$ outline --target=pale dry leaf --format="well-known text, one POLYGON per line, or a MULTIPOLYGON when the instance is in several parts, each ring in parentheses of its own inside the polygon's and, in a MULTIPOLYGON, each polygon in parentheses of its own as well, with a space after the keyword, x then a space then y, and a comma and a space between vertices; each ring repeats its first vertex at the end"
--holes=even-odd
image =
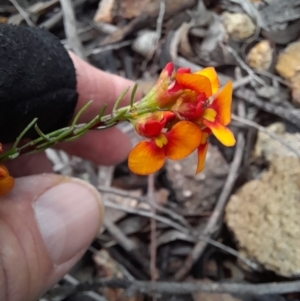
POLYGON ((99 2, 99 5, 94 17, 94 21, 96 22, 100 22, 111 23, 113 18, 113 9, 115 4, 115 0, 103 0, 99 2))
POLYGON ((291 84, 293 100, 296 105, 300 106, 300 41, 298 41, 288 45, 284 50, 279 56, 275 67, 277 72, 284 78, 290 81, 291 84))
POLYGON ((249 16, 245 14, 239 13, 234 13, 224 12, 222 15, 222 22, 224 26, 227 33, 231 39, 238 41, 242 41, 251 37, 255 32, 255 26, 253 22, 249 16))
POLYGON ((279 275, 286 277, 300 276, 300 251, 299 247, 300 227, 300 223, 299 219, 300 213, 299 191, 300 187, 300 165, 299 158, 291 157, 279 157, 272 160, 269 170, 264 173, 260 179, 249 181, 237 191, 230 199, 225 209, 225 222, 234 235, 237 241, 239 250, 241 254, 265 267, 266 270, 272 271, 279 275))
POLYGON ((268 40, 262 40, 253 47, 249 52, 246 60, 249 66, 259 71, 267 71, 270 67, 273 61, 273 55, 274 51, 273 48, 268 40))

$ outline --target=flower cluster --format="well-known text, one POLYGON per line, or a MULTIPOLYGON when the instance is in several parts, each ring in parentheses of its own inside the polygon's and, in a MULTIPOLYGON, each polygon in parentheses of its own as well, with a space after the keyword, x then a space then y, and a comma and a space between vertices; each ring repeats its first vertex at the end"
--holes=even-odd
MULTIPOLYGON (((14 185, 14 181, 13 177, 10 176, 9 172, 5 166, 1 165, 0 166, 0 196, 2 196, 9 192, 13 187, 14 185)), ((0 143, 0 154, 2 151, 2 146, 0 143)))
POLYGON ((137 133, 145 139, 137 144, 130 153, 128 159, 129 169, 134 173, 141 175, 148 175, 157 171, 164 165, 166 158, 174 160, 181 160, 197 150, 198 158, 196 174, 203 170, 208 146, 208 138, 213 135, 225 146, 233 146, 236 142, 234 136, 227 126, 231 120, 232 85, 230 81, 221 88, 215 68, 209 67, 194 73, 188 68, 180 68, 176 71, 172 63, 168 63, 162 71, 157 82, 148 94, 138 102, 133 103, 135 87, 132 92, 130 105, 122 108, 117 108, 127 90, 117 99, 112 113, 104 116, 106 106, 89 122, 85 124, 76 124, 81 115, 92 102, 88 102, 78 113, 70 126, 45 134, 38 127, 36 118, 22 131, 11 149, 4 153, 0 144, 0 197, 6 194, 14 187, 14 180, 5 166, 1 164, 8 160, 12 160, 21 155, 39 152, 62 141, 71 141, 80 137, 91 130, 102 130, 115 125, 121 121, 128 121, 133 124, 137 133), (21 145, 19 143, 28 130, 34 127, 40 137, 21 145))
POLYGON ((131 118, 130 120, 139 135, 147 139, 140 142, 133 148, 129 155, 128 162, 129 169, 133 172, 140 175, 148 175, 157 171, 164 165, 166 158, 177 160, 185 158, 196 150, 198 154, 198 161, 196 173, 201 172, 204 167, 205 159, 208 147, 208 137, 213 134, 222 144, 229 147, 235 145, 235 139, 233 134, 227 127, 231 120, 232 83, 229 81, 226 85, 221 88, 217 74, 214 68, 209 67, 197 72, 193 73, 187 68, 179 68, 176 72, 172 63, 169 63, 161 73, 159 78, 156 84, 148 94, 139 102, 136 105, 137 110, 147 107, 151 108, 156 107, 158 111, 131 118))

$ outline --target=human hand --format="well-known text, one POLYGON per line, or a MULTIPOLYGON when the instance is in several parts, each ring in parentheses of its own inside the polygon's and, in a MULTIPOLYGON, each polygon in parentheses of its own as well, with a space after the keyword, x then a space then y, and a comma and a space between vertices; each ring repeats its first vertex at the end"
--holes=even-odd
MULTIPOLYGON (((80 180, 52 174, 52 168, 44 153, 21 157, 8 163, 10 172, 16 179, 14 189, 4 197, 0 197, 0 300, 7 301, 27 301, 35 300, 58 281, 82 256, 101 227, 103 219, 103 206, 100 195, 94 187, 80 180)), ((101 71, 89 65, 70 52, 75 67, 77 76, 77 89, 79 96, 75 114, 88 100, 95 100, 79 122, 88 122, 100 109, 104 104, 108 102, 108 111, 112 109, 115 99, 129 86, 133 87, 133 83, 125 79, 101 71)), ((108 165, 120 162, 126 158, 131 147, 128 137, 115 127, 102 131, 91 131, 76 141, 61 144, 57 146, 70 154, 88 159, 98 164, 108 165)))

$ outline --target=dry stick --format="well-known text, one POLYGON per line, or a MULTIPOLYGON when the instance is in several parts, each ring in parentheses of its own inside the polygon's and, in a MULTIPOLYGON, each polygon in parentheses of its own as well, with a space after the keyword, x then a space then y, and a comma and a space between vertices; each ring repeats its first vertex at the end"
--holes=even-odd
MULTIPOLYGON (((215 207, 213 212, 204 230, 202 235, 209 237, 214 233, 216 229, 216 225, 222 215, 225 204, 230 194, 236 179, 241 162, 242 162, 243 152, 245 144, 245 139, 243 133, 239 133, 237 137, 237 141, 236 148, 234 156, 233 161, 230 167, 229 173, 220 196, 215 207)), ((188 273, 191 268, 193 264, 199 257, 207 245, 207 243, 203 241, 199 241, 193 249, 191 253, 188 257, 180 270, 176 274, 174 278, 178 280, 181 279, 188 273)))
MULTIPOLYGON (((281 106, 265 101, 258 97, 257 96, 255 92, 249 89, 243 89, 243 91, 241 90, 234 91, 234 95, 248 103, 253 105, 260 109, 284 119, 287 121, 292 123, 299 128, 300 128, 300 114, 299 109, 286 109, 281 106)), ((288 100, 283 99, 283 101, 287 101, 288 100)))
MULTIPOLYGON (((93 300, 98 301, 108 301, 105 297, 101 296, 97 293, 91 290, 92 291, 89 291, 85 292, 85 295, 89 297, 93 300)), ((80 281, 76 279, 76 278, 69 274, 68 274, 64 276, 64 280, 71 284, 75 286, 76 285, 80 284, 80 281)))
POLYGON ((238 54, 231 46, 223 44, 224 47, 232 54, 236 61, 240 66, 243 69, 254 79, 259 83, 263 85, 266 85, 265 81, 263 80, 257 75, 255 73, 243 60, 238 54))
POLYGON ((238 258, 247 265, 254 270, 258 270, 258 266, 242 255, 235 250, 218 242, 206 236, 192 233, 191 234, 189 230, 167 218, 153 213, 148 211, 136 209, 116 204, 106 199, 103 204, 107 207, 116 209, 124 211, 128 213, 134 214, 154 219, 179 231, 185 234, 196 242, 200 239, 209 244, 234 256, 238 258))
MULTIPOLYGON (((150 268, 151 280, 154 284, 155 283, 158 277, 156 266, 157 249, 156 230, 156 221, 153 217, 150 220, 151 233, 150 252, 150 268)), ((155 202, 154 195, 154 188, 155 190, 154 183, 154 174, 152 174, 148 176, 148 201, 150 204, 155 202)), ((151 210, 154 215, 155 213, 155 208, 151 206, 151 210)), ((155 295, 153 295, 153 300, 155 301, 157 300, 155 295)))
POLYGON ((160 0, 160 7, 159 14, 157 19, 156 32, 156 41, 155 46, 152 51, 149 52, 142 65, 141 69, 143 72, 146 68, 148 63, 151 59, 157 50, 159 43, 160 38, 161 38, 163 22, 165 14, 165 0, 160 0))
MULTIPOLYGON (((123 249, 130 253, 134 252, 136 248, 135 244, 124 234, 116 224, 104 215, 104 225, 106 229, 123 249)), ((108 189, 111 185, 112 179, 113 179, 114 167, 107 167, 101 166, 99 172, 99 181, 101 185, 102 183, 104 187, 108 187, 108 189)), ((105 204, 105 202, 108 198, 107 194, 103 194, 103 201, 105 204)), ((100 237, 101 233, 99 236, 100 237)))
POLYGON ((82 44, 78 36, 77 31, 77 27, 76 20, 74 12, 72 5, 71 0, 60 0, 62 10, 63 14, 64 23, 64 27, 68 43, 75 53, 82 58, 82 59, 87 60, 82 44))
POLYGON ((133 293, 139 292, 144 294, 151 295, 153 292, 176 295, 198 293, 196 292, 220 293, 224 293, 257 296, 283 294, 299 292, 300 286, 300 280, 287 282, 278 282, 258 284, 232 283, 216 283, 190 282, 176 283, 178 282, 156 282, 154 283, 150 281, 130 281, 122 279, 101 279, 94 283, 81 284, 77 286, 68 286, 53 288, 50 293, 55 296, 60 295, 68 295, 93 289, 106 287, 113 288, 122 288, 133 293))
POLYGON ((239 122, 240 123, 247 125, 256 129, 264 133, 273 139, 277 141, 287 148, 289 150, 294 153, 297 157, 300 157, 300 151, 296 149, 290 144, 286 141, 276 134, 268 130, 264 127, 253 121, 248 120, 244 118, 237 116, 234 114, 232 114, 232 119, 239 122))
MULTIPOLYGON (((145 197, 141 196, 136 196, 129 193, 128 191, 112 187, 98 186, 98 191, 103 192, 114 194, 123 197, 135 199, 139 201, 140 202, 146 202, 147 200, 145 197)), ((176 221, 180 222, 182 225, 188 228, 192 228, 184 217, 169 209, 162 206, 158 205, 156 201, 154 202, 149 204, 150 206, 155 208, 155 209, 160 211, 176 221)))
POLYGON ((112 44, 105 46, 100 47, 89 50, 86 52, 87 56, 89 56, 99 54, 105 52, 109 50, 115 50, 132 45, 133 41, 131 40, 126 40, 121 42, 112 44))
POLYGON ((22 8, 16 0, 10 0, 10 1, 18 11, 20 15, 24 18, 28 26, 34 27, 35 25, 31 20, 28 12, 23 8, 22 8))

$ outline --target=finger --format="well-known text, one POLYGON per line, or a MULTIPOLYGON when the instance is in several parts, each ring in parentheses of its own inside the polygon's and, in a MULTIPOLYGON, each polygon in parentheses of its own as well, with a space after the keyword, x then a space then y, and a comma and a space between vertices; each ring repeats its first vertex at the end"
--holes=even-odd
POLYGON ((120 163, 125 160, 129 153, 131 149, 131 143, 128 136, 123 133, 117 128, 111 128, 101 131, 91 131, 87 133, 83 136, 77 140, 70 142, 65 142, 58 145, 58 147, 62 149, 68 153, 68 154, 77 156, 91 161, 97 164, 102 165, 114 165, 120 163))
POLYGON ((91 186, 85 182, 57 175, 45 174, 43 175, 26 177, 17 179, 14 190, 4 198, 0 198, 0 300, 9 301, 31 301, 37 299, 66 273, 81 257, 99 231, 103 218, 103 206, 98 192, 91 186))
POLYGON ((52 166, 50 162, 46 156, 45 152, 35 154, 22 156, 11 161, 5 162, 5 164, 4 164, 8 169, 10 173, 14 178, 19 177, 39 174, 44 173, 50 173, 53 171, 52 166))
MULTIPOLYGON (((113 74, 108 73, 94 67, 77 57, 74 53, 70 52, 69 54, 73 61, 77 75, 77 90, 79 94, 78 104, 77 102, 76 112, 78 112, 88 101, 93 100, 92 104, 84 114, 80 122, 86 122, 97 115, 104 104, 108 104, 107 112, 111 111, 115 102, 125 89, 130 88, 124 99, 120 104, 120 106, 124 105, 128 105, 130 97, 130 93, 134 85, 134 82, 113 74)), ((142 95, 141 91, 137 91, 135 99, 140 99, 142 95)))

